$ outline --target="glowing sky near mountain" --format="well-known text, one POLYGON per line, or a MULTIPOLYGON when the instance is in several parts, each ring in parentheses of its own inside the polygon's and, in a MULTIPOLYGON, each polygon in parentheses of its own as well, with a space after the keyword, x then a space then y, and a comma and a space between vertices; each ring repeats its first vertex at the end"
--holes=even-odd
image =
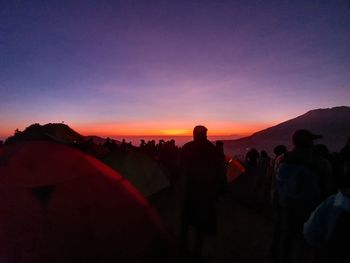
POLYGON ((16 128, 22 129, 33 123, 64 122, 84 134, 188 134, 195 124, 207 125, 212 134, 225 134, 248 133, 294 117, 315 108, 349 105, 350 97, 350 4, 347 0, 273 1, 192 0, 103 1, 4 1, 0 1, 0 137, 11 135, 16 128))

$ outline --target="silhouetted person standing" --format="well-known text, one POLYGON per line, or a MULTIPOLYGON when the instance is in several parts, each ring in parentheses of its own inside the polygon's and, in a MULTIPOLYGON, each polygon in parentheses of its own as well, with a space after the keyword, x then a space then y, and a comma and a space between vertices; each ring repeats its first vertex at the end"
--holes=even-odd
POLYGON ((279 145, 274 148, 275 159, 274 157, 270 163, 271 168, 271 172, 270 176, 271 180, 270 193, 271 203, 273 211, 274 223, 274 229, 271 250, 271 255, 276 262, 279 260, 279 252, 280 254, 279 248, 281 240, 282 214, 282 209, 279 202, 278 197, 278 192, 276 188, 276 183, 277 169, 280 162, 284 159, 284 155, 287 151, 286 145, 279 145))
POLYGON ((256 191, 256 184, 258 176, 258 159, 260 156, 259 151, 258 153, 257 149, 253 148, 248 151, 245 158, 245 162, 246 174, 250 179, 253 183, 251 185, 250 190, 253 195, 255 195, 256 191))
POLYGON ((203 126, 196 126, 193 131, 194 140, 184 145, 182 149, 180 161, 182 170, 183 192, 182 228, 181 231, 181 244, 185 249, 187 245, 189 226, 193 227, 195 234, 194 248, 192 255, 195 261, 199 260, 201 256, 204 238, 208 235, 214 235, 217 230, 217 224, 216 201, 222 189, 226 189, 222 185, 225 180, 225 171, 222 166, 220 153, 217 149, 211 142, 207 140, 207 129, 203 126))
POLYGON ((215 145, 219 153, 220 157, 221 169, 221 174, 223 174, 226 176, 222 176, 219 178, 223 181, 219 185, 223 188, 219 189, 219 190, 221 194, 225 195, 228 191, 227 176, 226 178, 228 162, 226 162, 224 150, 224 143, 221 141, 216 141, 215 145))
POLYGON ((278 197, 280 208, 282 222, 281 227, 281 235, 280 258, 281 262, 300 262, 305 255, 306 249, 303 240, 302 232, 304 223, 310 214, 320 201, 323 183, 325 177, 329 177, 322 169, 321 160, 318 155, 314 154, 313 148, 314 140, 323 136, 312 134, 309 130, 302 129, 294 132, 292 139, 294 147, 292 151, 284 154, 281 159, 277 169, 277 183, 278 197))

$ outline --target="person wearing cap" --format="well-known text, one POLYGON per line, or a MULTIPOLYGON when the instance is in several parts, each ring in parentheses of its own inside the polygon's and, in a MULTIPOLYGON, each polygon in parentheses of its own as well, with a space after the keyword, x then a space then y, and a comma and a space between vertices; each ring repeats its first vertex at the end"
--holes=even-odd
POLYGON ((308 130, 304 129, 300 129, 300 130, 295 131, 292 136, 292 142, 295 148, 299 148, 297 149, 311 147, 314 145, 314 140, 319 139, 320 139, 324 136, 314 134, 308 130))
POLYGON ((322 158, 314 153, 314 140, 322 138, 322 136, 314 134, 305 128, 294 132, 292 136, 293 150, 281 156, 277 170, 276 182, 278 199, 281 209, 280 211, 282 222, 280 226, 280 234, 281 242, 279 253, 277 258, 283 262, 299 262, 305 256, 306 250, 302 235, 303 225, 315 207, 321 202, 321 197, 323 192, 323 183, 325 177, 331 177, 331 175, 325 175, 323 169, 322 158))
POLYGON ((182 216, 181 245, 183 249, 187 249, 187 236, 189 232, 189 227, 193 227, 195 235, 194 247, 192 255, 193 259, 198 261, 202 255, 202 249, 205 236, 215 235, 217 228, 217 223, 216 202, 223 188, 222 184, 226 181, 225 169, 223 167, 220 153, 216 147, 207 138, 207 128, 201 125, 195 127, 193 131, 193 141, 186 143, 183 147, 180 154, 180 158, 183 182, 182 216))

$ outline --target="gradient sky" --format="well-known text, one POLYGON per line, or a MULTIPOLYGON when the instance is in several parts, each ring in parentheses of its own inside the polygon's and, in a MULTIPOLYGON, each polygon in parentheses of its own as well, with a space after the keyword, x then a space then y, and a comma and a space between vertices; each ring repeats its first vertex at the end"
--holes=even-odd
POLYGON ((205 124, 212 134, 227 134, 248 133, 300 115, 311 109, 346 105, 350 103, 350 3, 344 0, 270 1, 199 0, 115 1, 62 1, 40 1, 0 0, 0 137, 9 136, 17 127, 21 130, 33 123, 64 122, 84 134, 113 135, 174 134, 188 133, 195 124, 205 124))

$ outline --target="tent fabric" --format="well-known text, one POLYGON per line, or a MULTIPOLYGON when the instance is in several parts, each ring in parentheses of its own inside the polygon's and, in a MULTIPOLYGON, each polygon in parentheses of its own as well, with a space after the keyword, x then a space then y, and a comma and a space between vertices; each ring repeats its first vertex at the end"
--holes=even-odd
POLYGON ((227 164, 227 179, 229 183, 233 181, 238 178, 241 174, 245 172, 245 169, 241 163, 235 159, 231 157, 226 155, 225 158, 225 160, 227 164))
POLYGON ((159 262, 163 260, 161 252, 167 250, 170 240, 166 230, 159 216, 140 193, 123 177, 99 161, 75 149, 55 143, 40 141, 32 141, 7 145, 0 149, 0 262, 159 262))
POLYGON ((126 178, 141 192, 147 197, 148 197, 170 186, 169 182, 166 176, 159 166, 158 163, 149 156, 147 154, 136 151, 130 151, 126 154, 111 153, 102 160, 111 167, 117 171, 120 171, 123 175, 126 178))

